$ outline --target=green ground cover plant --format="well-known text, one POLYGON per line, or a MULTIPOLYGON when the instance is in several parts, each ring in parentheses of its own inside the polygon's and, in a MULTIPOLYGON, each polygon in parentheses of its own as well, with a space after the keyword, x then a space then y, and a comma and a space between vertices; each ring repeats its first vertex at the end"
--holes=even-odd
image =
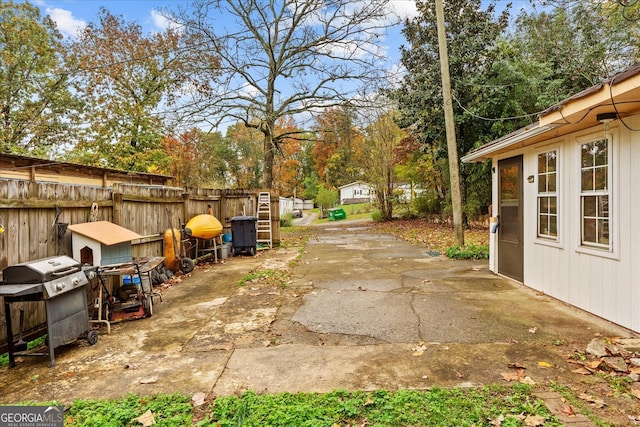
POLYGON ((194 410, 189 398, 179 394, 142 397, 132 394, 117 400, 87 400, 77 401, 66 411, 65 426, 140 426, 139 417, 150 411, 156 426, 263 426, 322 427, 355 425, 378 426, 520 426, 533 425, 532 420, 542 421, 545 426, 560 426, 560 422, 550 414, 542 402, 534 397, 529 386, 519 384, 512 387, 494 385, 480 388, 434 388, 427 390, 403 390, 394 392, 381 390, 369 392, 336 390, 330 393, 284 393, 272 395, 263 395, 250 391, 238 396, 220 397, 194 410))
POLYGON ((453 246, 449 248, 446 252, 447 258, 458 259, 489 259, 489 245, 479 245, 469 244, 464 246, 453 246))

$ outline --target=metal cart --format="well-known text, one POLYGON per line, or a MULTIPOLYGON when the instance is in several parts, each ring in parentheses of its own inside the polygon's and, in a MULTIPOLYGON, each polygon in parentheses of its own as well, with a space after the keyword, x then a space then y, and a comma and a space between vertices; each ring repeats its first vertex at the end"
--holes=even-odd
POLYGON ((150 273, 164 262, 164 257, 152 257, 135 260, 131 262, 100 266, 97 272, 101 287, 95 305, 98 311, 97 319, 90 320, 94 323, 102 323, 107 325, 107 333, 110 333, 110 324, 116 322, 139 319, 152 316, 153 312, 154 297, 162 297, 159 293, 153 291, 150 273), (119 286, 110 291, 105 281, 106 277, 118 277, 119 286))

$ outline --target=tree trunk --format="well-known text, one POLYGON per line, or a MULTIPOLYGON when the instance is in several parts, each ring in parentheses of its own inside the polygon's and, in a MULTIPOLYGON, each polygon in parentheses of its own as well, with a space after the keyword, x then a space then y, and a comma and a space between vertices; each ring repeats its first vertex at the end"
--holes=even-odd
POLYGON ((275 148, 273 142, 273 137, 271 133, 267 132, 264 135, 264 158, 263 175, 262 184, 263 188, 268 189, 273 188, 273 176, 274 154, 275 148))

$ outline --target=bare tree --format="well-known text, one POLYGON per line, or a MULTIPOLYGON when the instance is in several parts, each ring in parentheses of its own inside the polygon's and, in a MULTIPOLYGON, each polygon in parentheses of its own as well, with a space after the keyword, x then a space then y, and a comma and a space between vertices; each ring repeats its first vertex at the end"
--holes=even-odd
POLYGON ((196 0, 189 9, 179 11, 172 17, 179 22, 185 31, 197 33, 207 38, 209 46, 221 59, 220 80, 210 83, 218 90, 215 97, 195 99, 192 104, 193 112, 217 127, 225 120, 242 121, 245 126, 258 129, 264 135, 264 171, 261 184, 267 188, 272 188, 274 156, 281 141, 293 138, 302 130, 277 130, 275 125, 278 118, 288 116, 297 117, 314 113, 324 108, 342 104, 345 100, 364 99, 363 92, 374 87, 377 80, 382 74, 383 50, 380 46, 384 30, 391 24, 386 0, 196 0))
POLYGON ((396 174, 395 167, 397 163, 395 153, 396 147, 406 135, 405 131, 401 130, 396 123, 397 112, 393 110, 390 103, 386 105, 381 105, 377 108, 370 108, 365 111, 369 114, 361 120, 366 124, 365 128, 367 151, 363 163, 366 180, 374 188, 378 206, 383 220, 387 221, 392 219, 395 196, 394 191, 396 187, 396 174))

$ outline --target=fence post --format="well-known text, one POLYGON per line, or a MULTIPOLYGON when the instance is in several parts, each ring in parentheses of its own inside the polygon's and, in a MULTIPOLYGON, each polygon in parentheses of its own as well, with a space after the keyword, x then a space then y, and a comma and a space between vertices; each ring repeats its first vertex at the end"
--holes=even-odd
POLYGON ((123 195, 119 185, 115 184, 113 186, 113 194, 112 198, 113 202, 112 215, 112 222, 118 225, 122 225, 122 219, 123 203, 124 205, 123 199, 123 195))
MULTIPOLYGON (((191 193, 189 189, 189 187, 185 187, 184 191, 182 195, 183 199, 183 223, 186 224, 191 217, 191 214, 189 206, 190 202, 190 197, 191 193)), ((182 226, 182 224, 179 225, 182 226)))

